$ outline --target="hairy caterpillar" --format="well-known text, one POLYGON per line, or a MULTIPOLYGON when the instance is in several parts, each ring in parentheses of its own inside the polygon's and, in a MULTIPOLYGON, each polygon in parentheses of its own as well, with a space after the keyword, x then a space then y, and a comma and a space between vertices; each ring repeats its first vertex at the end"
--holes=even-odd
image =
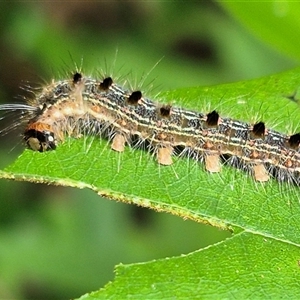
POLYGON ((138 148, 143 148, 155 153, 158 163, 162 165, 172 165, 172 155, 187 156, 204 163, 207 171, 212 172, 221 172, 221 161, 242 169, 253 174, 255 180, 263 182, 268 181, 270 177, 300 185, 300 154, 299 150, 300 138, 299 133, 288 136, 271 129, 267 129, 263 121, 252 124, 220 116, 218 112, 214 110, 207 114, 156 102, 143 96, 141 91, 130 91, 115 83, 111 77, 96 79, 85 77, 77 71, 71 79, 55 81, 48 85, 27 104, 9 104, 0 106, 0 110, 10 110, 19 111, 19 119, 9 129, 22 123, 25 127, 23 137, 25 142, 30 149, 42 152, 55 149, 64 139, 66 135, 79 137, 83 134, 88 134, 105 138, 111 141, 111 149, 120 152, 124 151, 125 145, 138 148))

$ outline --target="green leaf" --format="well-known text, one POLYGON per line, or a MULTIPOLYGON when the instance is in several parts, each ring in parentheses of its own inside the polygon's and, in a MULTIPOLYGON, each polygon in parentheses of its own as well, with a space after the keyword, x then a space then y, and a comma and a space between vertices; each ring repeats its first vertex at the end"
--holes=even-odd
POLYGON ((296 1, 295 2, 287 1, 266 1, 262 2, 256 1, 225 1, 227 2, 219 2, 226 10, 244 25, 254 34, 261 39, 289 56, 299 59, 300 57, 298 44, 297 42, 300 38, 300 22, 299 15, 300 3, 296 1))
POLYGON ((114 282, 107 284, 104 289, 81 297, 80 300, 105 299, 124 299, 125 297, 133 299, 240 299, 285 299, 289 298, 294 299, 299 293, 299 248, 294 246, 247 232, 243 232, 219 244, 195 252, 187 255, 132 265, 118 265, 116 269, 116 278, 114 282))
MULTIPOLYGON (((116 281, 100 291, 85 297, 90 299, 113 296, 120 298, 130 295, 134 297, 161 298, 177 296, 186 297, 201 295, 207 297, 243 295, 253 295, 262 296, 268 294, 293 295, 299 281, 299 273, 297 263, 300 239, 300 220, 299 188, 272 180, 266 183, 258 183, 250 176, 239 170, 224 166, 221 173, 211 174, 205 171, 203 165, 188 158, 174 158, 173 166, 159 166, 151 154, 140 150, 127 149, 122 154, 111 151, 108 142, 94 137, 85 137, 77 140, 69 138, 54 151, 42 153, 26 150, 15 162, 0 173, 0 177, 92 189, 102 196, 167 212, 230 230, 235 234, 232 238, 218 244, 185 256, 129 266, 118 266, 116 281)), ((223 115, 249 122, 265 121, 267 126, 289 134, 294 133, 297 127, 300 109, 298 105, 299 97, 300 68, 291 71, 255 80, 209 87, 198 87, 162 93, 157 101, 167 102, 206 112, 216 109, 223 115)))

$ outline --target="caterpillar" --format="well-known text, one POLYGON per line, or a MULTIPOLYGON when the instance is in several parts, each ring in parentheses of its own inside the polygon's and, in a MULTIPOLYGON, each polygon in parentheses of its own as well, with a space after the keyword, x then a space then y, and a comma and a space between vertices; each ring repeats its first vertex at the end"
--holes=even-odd
POLYGON ((154 153, 159 164, 164 165, 172 165, 172 155, 186 156, 203 163, 207 171, 213 173, 221 172, 222 163, 244 170, 252 175, 256 181, 265 182, 272 178, 300 186, 300 133, 286 135, 266 127, 263 121, 252 124, 221 116, 215 109, 208 113, 202 113, 154 101, 144 96, 140 90, 129 90, 114 82, 111 77, 97 79, 86 77, 79 72, 75 72, 71 78, 66 80, 53 81, 47 85, 26 104, 5 104, 0 106, 0 110, 15 111, 19 112, 18 120, 3 131, 7 131, 21 124, 24 125, 23 139, 28 148, 41 152, 53 150, 63 141, 67 135, 75 138, 88 134, 109 140, 111 149, 118 152, 123 152, 126 145, 136 148, 141 148, 154 153))

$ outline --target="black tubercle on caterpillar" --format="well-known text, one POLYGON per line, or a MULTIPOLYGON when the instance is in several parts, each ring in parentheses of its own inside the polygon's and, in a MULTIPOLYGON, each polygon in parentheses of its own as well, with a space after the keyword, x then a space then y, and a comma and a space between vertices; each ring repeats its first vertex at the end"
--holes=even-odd
POLYGON ((263 138, 265 134, 265 124, 263 122, 259 122, 257 123, 253 126, 253 130, 252 131, 254 136, 258 138, 263 138))
POLYGON ((99 86, 100 86, 100 89, 105 91, 109 89, 109 88, 113 83, 113 81, 111 77, 108 77, 106 78, 101 82, 99 86))
POLYGON ((82 75, 81 74, 76 72, 73 76, 73 83, 75 84, 79 82, 82 78, 82 75))
POLYGON ((215 110, 211 112, 212 113, 207 114, 207 118, 206 122, 208 127, 216 127, 218 124, 219 119, 219 115, 215 110))
POLYGON ((299 147, 300 141, 300 133, 296 133, 298 134, 295 134, 291 136, 290 137, 288 141, 289 145, 294 149, 297 149, 299 147))
POLYGON ((130 96, 129 95, 127 102, 128 100, 128 104, 135 105, 137 105, 139 100, 142 98, 142 94, 141 91, 135 91, 133 92, 132 92, 130 96))
POLYGON ((171 110, 171 106, 169 105, 165 105, 161 107, 160 110, 160 114, 163 118, 164 117, 168 118, 170 116, 171 110))

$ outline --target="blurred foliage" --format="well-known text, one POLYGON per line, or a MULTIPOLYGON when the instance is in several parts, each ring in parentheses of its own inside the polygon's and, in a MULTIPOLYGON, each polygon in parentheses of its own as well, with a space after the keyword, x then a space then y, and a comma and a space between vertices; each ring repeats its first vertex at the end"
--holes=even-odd
MULTIPOLYGON (((129 78, 133 86, 138 85, 145 76, 144 88, 151 93, 181 87, 214 84, 256 77, 288 69, 298 64, 291 57, 299 58, 293 51, 270 42, 276 40, 274 30, 262 32, 261 28, 272 28, 276 14, 258 18, 259 10, 246 9, 243 14, 236 8, 208 1, 182 3, 150 2, 64 2, 0 2, 0 46, 1 60, 0 87, 1 103, 19 102, 26 91, 20 91, 18 86, 32 85, 49 82, 52 77, 64 76, 73 72, 76 64, 80 66, 83 57, 83 72, 95 74, 100 70, 129 78), (247 18, 261 23, 251 33, 233 18, 236 14, 246 24, 247 18)), ((113 278, 113 266, 119 262, 126 263, 143 261, 186 253, 222 239, 229 234, 169 215, 159 214, 100 198, 90 191, 1 181, 0 236, 0 256, 1 262, 0 285, 0 298, 27 299, 51 299, 74 298, 86 292, 97 289, 113 278)), ((7 154, 20 139, 17 135, 1 138, 1 168, 13 160, 22 149, 20 145, 7 154)), ((294 22, 284 22, 285 31, 296 31, 294 22)))
POLYGON ((251 1, 247 2, 242 2, 232 1, 230 2, 222 3, 225 9, 227 9, 233 16, 247 27, 252 32, 263 41, 271 45, 279 51, 290 57, 296 58, 298 61, 300 58, 299 46, 297 42, 300 37, 300 23, 299 16, 300 4, 299 2, 285 1, 269 1, 264 3, 251 1))

